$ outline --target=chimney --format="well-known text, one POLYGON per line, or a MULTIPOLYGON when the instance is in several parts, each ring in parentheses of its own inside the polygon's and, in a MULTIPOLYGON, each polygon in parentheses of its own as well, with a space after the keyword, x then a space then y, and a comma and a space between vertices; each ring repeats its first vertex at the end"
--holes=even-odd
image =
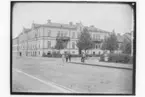
POLYGON ((47 23, 51 23, 51 20, 49 19, 48 18, 47 23))
POLYGON ((73 23, 71 22, 68 23, 71 25, 73 25, 73 23))

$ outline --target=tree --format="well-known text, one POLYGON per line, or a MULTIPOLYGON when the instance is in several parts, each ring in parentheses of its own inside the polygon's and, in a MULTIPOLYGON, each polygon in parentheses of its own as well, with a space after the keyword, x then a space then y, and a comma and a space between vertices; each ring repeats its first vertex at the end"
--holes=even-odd
POLYGON ((90 34, 89 33, 87 28, 84 28, 80 35, 79 35, 77 43, 77 47, 78 47, 80 52, 82 51, 80 50, 85 50, 86 53, 86 50, 90 49, 94 47, 94 42, 93 42, 90 34))
POLYGON ((113 51, 118 49, 119 46, 118 45, 117 37, 115 33, 111 33, 111 35, 109 37, 105 39, 102 45, 102 49, 105 50, 109 50, 110 52, 114 52, 113 51))
POLYGON ((56 40, 56 42, 55 49, 60 50, 65 48, 64 45, 64 43, 62 39, 59 35, 58 33, 56 40))
POLYGON ((121 49, 123 52, 123 53, 127 54, 131 54, 131 47, 132 47, 131 43, 131 39, 125 37, 123 43, 121 45, 121 49))
POLYGON ((60 50, 60 49, 64 49, 63 41, 58 39, 56 41, 55 49, 60 50))

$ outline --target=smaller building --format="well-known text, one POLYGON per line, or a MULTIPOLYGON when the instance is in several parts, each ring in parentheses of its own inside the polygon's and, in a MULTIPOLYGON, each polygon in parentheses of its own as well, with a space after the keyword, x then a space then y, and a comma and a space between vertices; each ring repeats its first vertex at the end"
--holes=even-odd
POLYGON ((12 43, 12 47, 13 55, 16 56, 19 54, 18 51, 18 43, 19 45, 18 41, 18 37, 17 37, 13 39, 12 43))

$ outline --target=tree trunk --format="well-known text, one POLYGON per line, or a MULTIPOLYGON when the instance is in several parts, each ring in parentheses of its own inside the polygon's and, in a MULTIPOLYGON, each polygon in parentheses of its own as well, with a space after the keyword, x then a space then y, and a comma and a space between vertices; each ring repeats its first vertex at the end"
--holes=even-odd
POLYGON ((80 49, 79 49, 79 53, 80 55, 82 50, 80 49))

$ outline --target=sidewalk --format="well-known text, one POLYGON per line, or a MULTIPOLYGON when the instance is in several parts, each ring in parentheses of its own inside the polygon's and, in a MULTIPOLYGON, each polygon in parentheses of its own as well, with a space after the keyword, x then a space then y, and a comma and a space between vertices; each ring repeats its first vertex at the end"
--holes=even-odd
POLYGON ((81 64, 85 65, 98 66, 112 68, 125 69, 132 70, 133 68, 133 64, 129 64, 117 63, 103 62, 99 62, 96 57, 96 60, 95 58, 91 59, 88 59, 84 62, 86 63, 82 63, 80 58, 72 58, 72 62, 70 63, 81 64))

